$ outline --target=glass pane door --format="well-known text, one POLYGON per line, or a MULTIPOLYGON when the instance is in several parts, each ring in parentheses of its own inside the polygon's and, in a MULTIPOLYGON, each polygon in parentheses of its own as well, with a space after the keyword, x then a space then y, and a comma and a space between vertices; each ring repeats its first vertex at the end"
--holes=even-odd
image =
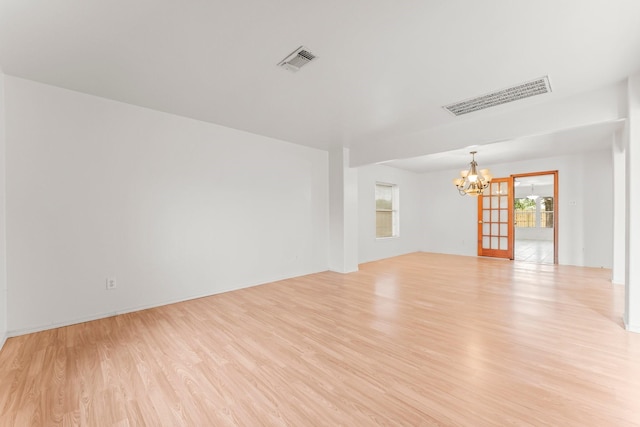
POLYGON ((478 211, 478 255, 508 258, 512 258, 511 223, 513 198, 510 191, 511 185, 511 178, 499 178, 493 180, 485 191, 482 196, 479 196, 478 211))

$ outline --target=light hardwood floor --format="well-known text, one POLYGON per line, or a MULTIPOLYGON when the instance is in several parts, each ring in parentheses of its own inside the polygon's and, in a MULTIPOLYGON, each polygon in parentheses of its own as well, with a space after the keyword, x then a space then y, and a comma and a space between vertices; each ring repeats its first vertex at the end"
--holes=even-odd
POLYGON ((536 264, 481 258, 418 253, 361 265, 361 271, 351 274, 321 273, 158 308, 9 339, 0 355, 0 426, 84 425, 89 426, 325 426, 420 425, 459 426, 545 425, 556 426, 640 426, 640 335, 622 330, 623 287, 610 285, 608 270, 536 264))

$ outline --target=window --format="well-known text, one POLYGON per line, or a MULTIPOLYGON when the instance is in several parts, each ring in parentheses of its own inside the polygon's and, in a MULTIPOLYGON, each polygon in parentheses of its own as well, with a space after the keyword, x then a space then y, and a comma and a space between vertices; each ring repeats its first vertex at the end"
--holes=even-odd
POLYGON ((380 183, 377 183, 375 199, 376 203, 376 238, 381 238, 396 237, 399 235, 398 194, 398 189, 397 185, 380 183))
POLYGON ((534 200, 527 198, 515 198, 515 223, 516 227, 525 228, 554 228, 554 204, 553 197, 541 197, 534 200))
POLYGON ((536 212, 537 210, 536 201, 528 198, 515 198, 515 223, 516 227, 525 228, 531 228, 536 227, 536 212))
POLYGON ((554 204, 553 197, 542 197, 540 204, 540 228, 554 228, 554 204))

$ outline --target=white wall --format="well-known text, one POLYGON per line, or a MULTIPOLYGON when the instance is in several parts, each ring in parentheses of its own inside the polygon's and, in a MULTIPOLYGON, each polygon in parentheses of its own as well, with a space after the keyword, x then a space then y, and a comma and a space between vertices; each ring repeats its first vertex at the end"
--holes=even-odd
POLYGON ((626 211, 625 205, 626 203, 626 155, 624 146, 625 142, 623 139, 624 133, 619 131, 615 135, 612 145, 613 178, 614 218, 613 223, 613 252, 612 283, 625 285, 626 239, 626 227, 625 223, 626 211))
POLYGON ((329 267, 331 271, 343 273, 358 271, 358 193, 358 186, 357 169, 349 168, 349 150, 342 147, 337 147, 329 151, 329 222, 330 226, 329 245, 329 267))
POLYGON ((515 240, 528 240, 549 241, 553 241, 554 237, 553 228, 539 227, 526 228, 520 227, 515 227, 515 240))
POLYGON ((640 214, 640 72, 629 77, 627 83, 627 107, 628 117, 623 138, 625 151, 626 196, 625 201, 625 227, 626 231, 625 252, 625 305, 624 322, 627 329, 634 332, 640 333, 640 265, 638 261, 640 257, 640 225, 638 221, 640 214))
POLYGON ((6 147, 5 140, 5 122, 4 93, 4 75, 0 70, 0 349, 2 348, 7 336, 7 302, 6 259, 6 233, 5 210, 6 193, 5 180, 5 151, 6 147))
POLYGON ((584 216, 582 233, 584 237, 584 255, 583 264, 577 264, 592 267, 613 268, 613 219, 614 213, 613 190, 613 159, 611 148, 608 149, 584 157, 583 182, 579 184, 583 191, 582 195, 584 210, 584 216))
MULTIPOLYGON (((611 148, 602 151, 588 152, 573 156, 551 157, 507 164, 483 164, 481 154, 477 157, 481 167, 489 167, 495 177, 504 177, 514 174, 558 170, 559 192, 558 218, 559 222, 558 260, 560 264, 612 268, 612 231, 613 227, 612 182, 612 167, 611 148)), ((450 180, 460 174, 458 170, 422 174, 423 193, 431 195, 424 220, 426 227, 422 250, 426 251, 465 255, 477 255, 477 203, 475 198, 459 196, 450 180)))
POLYGON ((453 171, 440 171, 420 175, 423 196, 425 201, 423 215, 424 233, 421 242, 421 250, 428 252, 470 256, 477 256, 477 198, 468 196, 460 196, 451 180, 459 176, 460 170, 453 171))
POLYGON ((283 278, 326 270, 328 266, 328 156, 325 152, 227 128, 6 76, 7 211, 8 331, 13 334, 90 319, 204 295, 208 295, 283 278), (117 277, 117 290, 105 291, 106 277, 117 277))
POLYGON ((382 165, 371 165, 358 168, 358 201, 359 235, 358 255, 360 263, 386 258, 408 253, 419 251, 423 227, 422 223, 423 201, 426 195, 421 188, 419 175, 414 173, 382 165), (390 183, 398 185, 399 193, 399 213, 400 217, 399 236, 394 238, 376 239, 375 188, 376 182, 390 183))

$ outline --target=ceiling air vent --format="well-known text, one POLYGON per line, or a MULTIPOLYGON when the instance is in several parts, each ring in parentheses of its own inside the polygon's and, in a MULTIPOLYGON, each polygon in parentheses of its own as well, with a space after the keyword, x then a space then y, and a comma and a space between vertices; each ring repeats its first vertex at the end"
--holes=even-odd
POLYGON ((302 45, 288 56, 276 65, 282 68, 286 69, 292 72, 296 72, 305 65, 317 58, 314 54, 313 54, 302 45))
POLYGON ((540 78, 501 90, 490 93, 474 98, 444 106, 445 109, 457 116, 492 107, 514 101, 551 92, 548 75, 540 78))

